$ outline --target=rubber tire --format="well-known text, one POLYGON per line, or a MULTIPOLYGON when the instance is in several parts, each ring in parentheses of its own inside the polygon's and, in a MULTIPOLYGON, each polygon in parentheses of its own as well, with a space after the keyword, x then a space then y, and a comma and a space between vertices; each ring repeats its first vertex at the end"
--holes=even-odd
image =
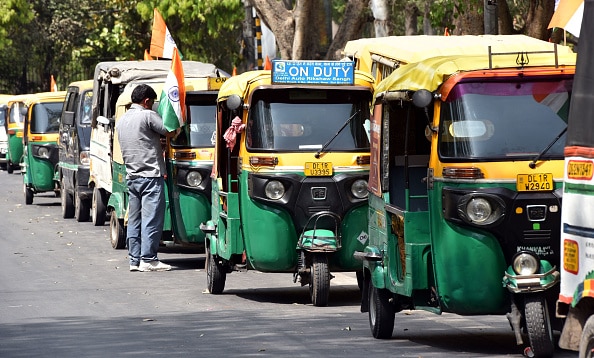
POLYGON ((526 330, 528 334, 530 344, 534 357, 552 357, 555 349, 554 344, 550 318, 546 299, 544 295, 536 294, 525 296, 525 310, 526 330))
POLYGON ((77 190, 75 190, 74 196, 75 218, 77 222, 88 222, 90 217, 90 201, 81 199, 79 195, 77 190))
POLYGON ((68 193, 64 187, 63 181, 61 181, 60 184, 61 202, 62 216, 64 219, 73 218, 75 213, 75 210, 73 201, 72 196, 68 193))
POLYGON ((310 290, 310 297, 313 305, 319 307, 323 307, 328 305, 330 288, 330 275, 328 265, 328 257, 324 254, 316 254, 312 256, 311 274, 309 286, 310 290))
POLYGON ((9 160, 7 164, 7 165, 6 169, 8 174, 12 174, 14 171, 14 167, 12 161, 9 160))
POLYGON ((579 347, 579 358, 590 358, 594 357, 594 316, 590 316, 587 320, 582 331, 579 347))
POLYGON ((34 194, 32 190, 28 188, 27 188, 26 184, 23 184, 23 187, 25 199, 25 204, 27 205, 31 205, 33 202, 34 194))
POLYGON ((101 226, 105 225, 107 208, 106 205, 106 196, 104 191, 96 187, 94 187, 93 191, 91 207, 91 215, 92 221, 94 226, 101 226))
POLYGON ((212 254, 207 242, 206 268, 207 280, 207 287, 208 291, 212 294, 220 294, 224 291, 226 280, 226 272, 223 268, 221 264, 217 263, 212 254))
POLYGON ((112 213, 110 220, 110 241, 113 249, 124 249, 126 246, 126 232, 123 219, 118 219, 116 213, 112 213))
POLYGON ((379 289, 373 286, 370 281, 369 294, 369 319, 370 327, 373 337, 377 339, 388 339, 392 337, 394 327, 395 315, 395 311, 393 305, 390 303, 391 293, 388 289, 379 289))

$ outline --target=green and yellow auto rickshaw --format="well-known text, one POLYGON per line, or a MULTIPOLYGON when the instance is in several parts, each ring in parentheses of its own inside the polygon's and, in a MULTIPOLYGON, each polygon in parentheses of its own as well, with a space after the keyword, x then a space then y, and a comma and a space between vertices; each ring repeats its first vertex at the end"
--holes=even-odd
POLYGON ((10 98, 7 103, 8 111, 8 116, 5 125, 7 136, 7 151, 6 153, 7 173, 12 174, 14 170, 20 168, 20 164, 23 156, 23 127, 26 110, 25 101, 31 95, 27 94, 22 95, 16 95, 10 98))
POLYGON ((48 92, 38 93, 27 98, 23 112, 25 114, 23 130, 23 157, 21 171, 23 178, 23 187, 26 205, 33 204, 34 194, 51 191, 59 194, 59 185, 57 179, 59 155, 58 150, 59 124, 66 92, 61 90, 60 92, 48 92))
POLYGON ((396 313, 406 309, 421 309, 436 313, 447 312, 463 315, 507 315, 519 345, 524 343, 522 333, 527 333, 531 350, 536 357, 550 356, 554 352, 553 329, 561 325, 554 318, 554 305, 559 287, 559 238, 564 136, 575 67, 575 55, 567 48, 544 42, 545 52, 541 45, 535 49, 521 45, 515 52, 497 53, 486 48, 483 56, 472 55, 440 56, 401 66, 376 86, 371 129, 371 162, 369 184, 369 241, 365 249, 354 254, 364 262, 362 312, 368 312, 371 331, 374 338, 391 338, 396 313))
POLYGON ((0 169, 5 170, 7 166, 7 161, 6 157, 8 148, 8 139, 6 131, 6 122, 8 115, 8 101, 13 95, 4 95, 0 94, 0 169))
POLYGON ((220 294, 224 289, 227 274, 235 270, 255 269, 264 272, 293 272, 293 281, 309 286, 311 299, 315 306, 327 305, 329 298, 331 271, 360 271, 360 265, 352 257, 353 251, 362 249, 367 237, 367 183, 369 159, 369 109, 374 82, 369 74, 354 70, 351 61, 273 61, 273 70, 251 71, 227 79, 219 92, 214 166, 212 174, 212 217, 201 227, 207 234, 207 287, 212 294, 220 294))

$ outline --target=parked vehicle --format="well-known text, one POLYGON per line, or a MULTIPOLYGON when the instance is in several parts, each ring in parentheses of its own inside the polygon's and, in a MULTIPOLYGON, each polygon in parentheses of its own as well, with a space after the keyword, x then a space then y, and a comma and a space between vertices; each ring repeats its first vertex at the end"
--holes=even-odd
POLYGON ((6 131, 6 124, 8 109, 7 102, 8 104, 8 99, 12 97, 12 95, 0 95, 0 169, 5 170, 7 166, 7 161, 6 157, 8 148, 8 139, 6 131))
MULTIPOLYGON (((78 222, 85 222, 89 220, 92 205, 92 189, 88 187, 89 179, 89 170, 90 158, 89 154, 91 123, 91 115, 93 88, 93 80, 72 82, 68 87, 60 121, 59 138, 59 181, 60 185, 62 217, 67 218, 75 217, 78 222)), ((96 202, 93 212, 94 222, 105 221, 105 208, 96 209, 96 202), (104 218, 97 218, 102 214, 104 218)))
POLYGON ((33 203, 34 195, 43 192, 54 191, 58 196, 59 192, 59 184, 57 180, 59 154, 58 149, 59 124, 66 92, 61 90, 60 92, 49 92, 37 93, 25 99, 25 106, 21 108, 24 117, 23 136, 23 157, 21 171, 23 178, 23 188, 25 199, 25 204, 29 205, 33 203))
MULTIPOLYGON (((591 79, 594 74, 592 55, 594 55, 594 41, 586 35, 579 38, 579 49, 567 130, 567 140, 565 148, 565 163, 563 197, 561 221, 561 233, 562 241, 560 246, 562 258, 560 268, 561 283, 557 306, 557 316, 566 318, 559 341, 559 346, 564 349, 579 351, 579 358, 594 357, 594 223, 592 219, 594 212, 594 199, 592 195, 594 187, 594 134, 593 130, 594 90, 591 79)), ((590 19, 594 16, 594 2, 585 0, 583 18, 590 19)), ((594 30, 594 23, 582 21, 581 34, 591 34, 594 30)))
POLYGON ((24 94, 26 95, 15 95, 8 100, 8 117, 5 123, 5 127, 7 135, 7 151, 6 153, 7 173, 12 174, 15 168, 19 170, 23 155, 23 126, 25 114, 25 101, 30 95, 24 94))
POLYGON ((255 269, 264 272, 293 272, 293 281, 309 287, 313 305, 322 306, 328 304, 331 275, 330 271, 361 271, 361 267, 352 257, 353 251, 362 249, 367 236, 367 182, 369 163, 369 108, 374 81, 368 74, 354 70, 351 61, 273 61, 273 70, 251 71, 228 79, 219 90, 214 167, 212 173, 212 218, 202 226, 207 242, 207 287, 212 294, 220 294, 224 290, 227 274, 235 270, 255 269))
MULTIPOLYGON (((126 171, 121 153, 114 129, 116 119, 126 111, 130 104, 130 95, 133 88, 140 83, 147 83, 156 89, 157 94, 161 95, 161 90, 171 66, 169 61, 123 61, 99 63, 96 67, 95 75, 90 152, 91 156, 89 186, 93 188, 93 202, 97 202, 97 207, 105 207, 110 216, 110 238, 113 248, 125 248, 125 217, 127 206, 127 188, 125 178, 126 171), (126 97, 119 98, 126 92, 126 97)), ((225 73, 211 64, 192 61, 183 61, 184 73, 186 81, 194 79, 206 82, 208 77, 217 78, 226 77, 225 73)), ((172 231, 171 215, 166 215, 164 234, 164 241, 171 241, 172 231)))
POLYGON ((554 319, 554 303, 559 291, 559 237, 564 136, 575 67, 575 55, 567 48, 544 42, 537 46, 518 44, 516 50, 509 41, 505 53, 486 47, 483 55, 460 55, 435 57, 401 66, 376 86, 371 128, 371 162, 369 184, 369 240, 365 248, 354 255, 363 260, 364 280, 361 310, 368 313, 372 335, 376 338, 392 337, 396 313, 405 309, 421 309, 436 313, 447 312, 463 315, 506 315, 515 334, 518 345, 524 344, 523 332, 527 333, 531 351, 538 357, 551 356, 554 350, 553 328, 560 328, 561 322, 554 319))

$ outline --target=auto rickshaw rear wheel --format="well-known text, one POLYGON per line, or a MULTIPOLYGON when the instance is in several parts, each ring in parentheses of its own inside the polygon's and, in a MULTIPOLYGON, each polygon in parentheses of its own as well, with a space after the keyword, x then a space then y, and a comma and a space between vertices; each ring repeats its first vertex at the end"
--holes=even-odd
POLYGON ((113 212, 110 219, 110 241, 113 249, 124 249, 126 246, 126 233, 124 224, 124 220, 117 218, 116 212, 113 212))
POLYGON ((594 316, 590 316, 587 320, 582 331, 579 347, 579 358, 590 358, 594 357, 594 316))
POLYGON ((83 200, 80 196, 77 190, 75 189, 74 197, 75 217, 77 222, 87 222, 90 217, 90 202, 87 200, 83 200))
POLYGON ((392 337, 395 318, 395 309, 390 301, 391 295, 390 291, 386 289, 378 289, 369 281, 369 322, 373 337, 379 339, 387 339, 392 337))
POLYGON ((226 281, 226 272, 223 266, 215 260, 212 254, 208 243, 206 243, 206 249, 207 253, 206 258, 207 283, 207 287, 210 293, 215 294, 221 294, 224 289, 226 281))
POLYGON ((531 347, 535 357, 553 357, 554 349, 553 335, 549 313, 546 298, 541 294, 525 295, 525 313, 526 327, 531 347))
POLYGON ((102 226, 105 224, 107 207, 106 206, 106 195, 104 191, 100 189, 95 186, 93 189, 91 208, 91 215, 94 226, 102 226))
POLYGON ((23 187, 25 199, 25 204, 27 205, 31 205, 33 202, 34 193, 33 192, 30 188, 28 188, 26 184, 23 184, 23 187))
POLYGON ((61 204, 62 213, 62 217, 65 219, 69 218, 73 218, 75 213, 74 210, 74 205, 72 197, 66 190, 62 179, 60 182, 61 204))
POLYGON ((327 306, 329 300, 330 282, 331 276, 328 267, 328 257, 324 254, 314 254, 312 258, 311 271, 311 276, 309 282, 310 293, 312 304, 319 307, 327 306))

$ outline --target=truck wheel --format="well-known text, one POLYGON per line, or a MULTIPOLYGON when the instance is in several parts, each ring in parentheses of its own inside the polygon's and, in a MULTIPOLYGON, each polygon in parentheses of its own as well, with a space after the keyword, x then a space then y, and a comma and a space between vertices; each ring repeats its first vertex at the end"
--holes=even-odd
POLYGON ((111 244, 114 249, 124 249, 126 246, 126 233, 124 225, 123 219, 118 219, 116 213, 112 213, 110 221, 110 238, 111 244))
POLYGON ((23 184, 23 187, 25 199, 25 204, 27 205, 31 205, 33 202, 34 194, 32 190, 25 185, 27 184, 23 184))
POLYGON ((226 279, 226 272, 221 264, 216 261, 212 254, 208 243, 206 243, 207 247, 206 263, 207 283, 207 287, 210 293, 215 294, 221 294, 224 290, 226 279))
POLYGON ((368 291, 369 293, 369 322, 373 337, 379 339, 387 339, 392 337, 395 318, 395 312, 394 308, 390 302, 391 294, 389 290, 385 289, 379 289, 373 286, 371 282, 369 282, 370 287, 368 291))
POLYGON ((106 196, 104 191, 94 186, 92 197, 91 213, 93 225, 96 226, 102 226, 105 224, 106 216, 106 196))
POLYGON ((61 195, 61 201, 62 217, 66 219, 69 218, 73 218, 74 216, 74 205, 72 197, 67 191, 64 186, 63 179, 62 179, 60 183, 61 187, 60 191, 61 195))
POLYGON ((328 305, 330 288, 330 278, 331 278, 328 267, 328 260, 327 256, 322 254, 323 255, 313 255, 312 260, 310 283, 309 284, 311 301, 314 306, 321 307, 328 305))
POLYGON ((590 316, 587 321, 583 329, 579 346, 579 358, 590 358, 594 357, 594 316, 590 316))
POLYGON ((78 190, 75 189, 75 193, 74 194, 75 198, 74 202, 75 212, 75 217, 77 222, 86 222, 89 220, 90 214, 90 204, 88 200, 85 200, 81 199, 80 194, 79 196, 78 190))
POLYGON ((552 357, 554 350, 553 334, 551 324, 547 303, 544 295, 536 294, 525 296, 525 315, 527 331, 531 347, 535 357, 552 357))

